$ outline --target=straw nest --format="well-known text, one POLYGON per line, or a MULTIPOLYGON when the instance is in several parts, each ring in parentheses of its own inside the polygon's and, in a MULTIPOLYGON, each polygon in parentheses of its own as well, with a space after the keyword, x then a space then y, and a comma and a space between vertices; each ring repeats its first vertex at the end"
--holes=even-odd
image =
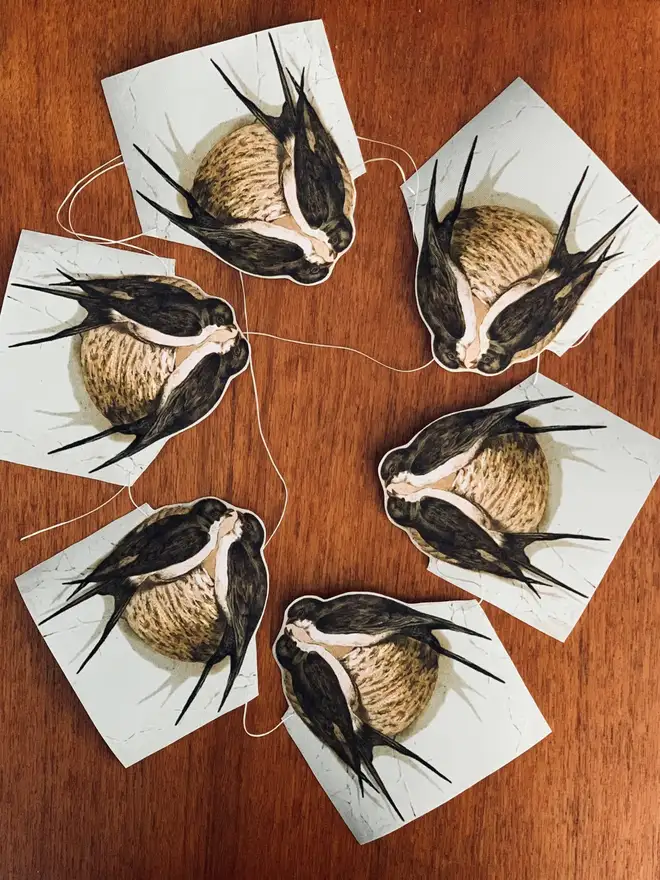
MULTIPOLYGON (((80 347, 80 360, 85 387, 93 403, 112 424, 119 424, 135 420, 147 414, 167 379, 176 368, 177 358, 177 348, 163 347, 139 340, 120 325, 109 325, 85 332, 80 347)), ((198 286, 186 280, 161 276, 145 276, 145 280, 162 281, 186 289, 199 299, 205 295, 198 286)))
POLYGON ((438 673, 438 658, 435 652, 425 644, 406 637, 396 637, 391 640, 374 646, 353 648, 341 661, 358 690, 364 720, 376 729, 389 736, 394 736, 404 731, 420 717, 430 702, 437 683, 438 673))
POLYGON ((523 277, 546 266, 553 249, 554 237, 548 229, 532 217, 521 212, 502 206, 479 206, 462 211, 454 227, 452 238, 452 256, 459 260, 471 286, 472 292, 481 302, 488 306, 495 302, 506 288, 523 277))
MULTIPOLYGON (((211 148, 202 161, 196 173, 191 193, 202 207, 215 217, 228 216, 236 220, 259 220, 267 222, 275 222, 290 215, 281 184, 281 170, 284 153, 282 145, 261 123, 250 123, 236 129, 222 138, 211 148)), ((342 175, 346 192, 345 210, 348 216, 352 215, 355 198, 355 187, 349 172, 341 160, 342 175)))
MULTIPOLYGON (((513 434, 488 439, 481 452, 468 465, 457 472, 450 490, 478 505, 490 518, 495 529, 507 532, 529 532, 538 531, 544 516, 549 494, 549 472, 546 458, 535 437, 531 435, 513 434)), ((415 529, 408 529, 409 533, 417 546, 430 556, 441 560, 445 557, 433 549, 415 529)))
POLYGON ((451 490, 481 507, 493 521, 497 528, 509 532, 538 531, 545 512, 549 491, 549 472, 546 458, 534 435, 520 434, 509 434, 489 439, 471 463, 457 472, 451 490))
POLYGON ((220 642, 225 628, 225 618, 219 608, 215 594, 213 579, 201 565, 185 576, 166 584, 143 585, 134 595, 124 613, 124 618, 134 633, 154 650, 168 657, 182 661, 204 662, 210 658, 220 642))

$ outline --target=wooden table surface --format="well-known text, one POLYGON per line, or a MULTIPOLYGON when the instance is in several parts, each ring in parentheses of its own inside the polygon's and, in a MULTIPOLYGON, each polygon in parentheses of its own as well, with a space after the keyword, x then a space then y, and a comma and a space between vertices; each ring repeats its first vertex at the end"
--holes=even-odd
MULTIPOLYGON (((348 877, 538 880, 655 880, 660 874, 660 689, 658 491, 654 493, 635 523, 583 619, 564 646, 488 605, 488 614, 554 732, 542 744, 449 803, 379 842, 359 847, 283 729, 262 740, 247 739, 236 711, 126 771, 108 751, 38 634, 12 580, 17 575, 130 509, 126 494, 87 519, 19 544, 21 534, 77 515, 111 497, 112 486, 0 462, 4 533, 0 619, 3 661, 0 682, 0 877, 22 880, 116 880, 281 877, 302 880, 348 877)), ((1 273, 6 278, 21 228, 57 233, 55 209, 76 179, 119 152, 100 86, 101 78, 170 54, 283 23, 323 17, 357 134, 403 144, 421 163, 519 74, 571 125, 655 216, 660 215, 658 16, 657 0, 539 3, 510 0, 324 2, 241 0, 108 0, 100 5, 83 0, 10 0, 3 13, 0 102, 4 149, 1 273)), ((277 722, 285 705, 270 647, 286 602, 301 592, 369 588, 410 600, 458 598, 466 595, 427 573, 416 550, 384 517, 375 466, 384 451, 442 412, 485 403, 531 373, 524 364, 495 379, 450 375, 435 367, 409 376, 389 372, 355 355, 255 339, 253 353, 266 433, 291 490, 287 518, 266 553, 271 573, 271 600, 258 639, 261 696, 248 709, 251 729, 265 730, 277 722)), ((308 290, 284 281, 247 280, 251 327, 293 338, 347 344, 400 367, 420 366, 428 357, 427 336, 417 316, 412 287, 415 252, 394 166, 378 162, 358 181, 357 242, 328 283, 308 290)), ((205 423, 172 441, 134 489, 136 498, 155 506, 215 493, 260 513, 271 529, 282 510, 282 490, 259 439, 248 373, 233 384, 222 407, 205 423)), ((657 267, 602 319, 584 344, 561 359, 545 354, 542 371, 649 432, 659 434, 657 347, 660 332, 657 267)), ((114 171, 80 197, 76 215, 77 229, 118 237, 139 231, 123 171, 114 171)), ((238 305, 238 274, 200 250, 149 240, 158 251, 177 258, 177 271, 238 305)), ((398 153, 366 143, 365 157, 398 153)))

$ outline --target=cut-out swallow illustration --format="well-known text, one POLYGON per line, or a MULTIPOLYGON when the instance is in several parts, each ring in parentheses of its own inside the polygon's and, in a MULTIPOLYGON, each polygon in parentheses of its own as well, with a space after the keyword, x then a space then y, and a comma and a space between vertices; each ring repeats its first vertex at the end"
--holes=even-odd
POLYGON ((315 597, 303 597, 288 608, 285 631, 293 635, 298 642, 312 643, 330 649, 338 647, 355 647, 375 645, 398 636, 404 636, 424 643, 438 654, 455 660, 498 681, 502 680, 478 665, 444 647, 434 634, 434 630, 445 630, 487 639, 490 638, 446 619, 420 612, 401 602, 374 593, 349 593, 326 600, 315 597))
POLYGON ((415 545, 425 553, 469 571, 492 574, 523 583, 538 597, 536 586, 554 585, 587 599, 585 595, 543 571, 531 563, 525 552, 528 546, 537 541, 576 540, 605 541, 609 538, 567 533, 528 532, 524 533, 505 533, 497 530, 484 511, 467 499, 449 491, 436 489, 421 489, 418 493, 401 496, 388 494, 386 509, 393 522, 405 530, 415 545))
POLYGON ((184 198, 191 217, 182 216, 160 205, 143 193, 138 194, 175 225, 197 238, 220 259, 247 274, 269 278, 286 277, 302 285, 319 284, 329 276, 339 256, 345 252, 354 239, 355 185, 339 149, 306 94, 303 72, 299 83, 285 71, 272 39, 269 34, 283 95, 283 103, 279 115, 268 114, 239 89, 216 62, 212 63, 230 89, 257 120, 240 128, 245 134, 240 145, 230 135, 216 145, 201 162, 190 191, 175 180, 137 145, 137 150, 160 176, 184 198), (294 99, 291 83, 299 95, 294 99))
POLYGON ((571 223, 573 207, 588 172, 586 168, 569 203, 555 240, 553 251, 546 267, 511 286, 488 311, 479 329, 480 349, 475 369, 488 374, 499 373, 508 367, 514 358, 525 359, 535 356, 550 342, 574 312, 582 296, 601 267, 610 260, 620 256, 622 252, 609 253, 615 234, 636 210, 636 205, 586 250, 570 253, 566 246, 566 239, 571 223), (598 258, 592 259, 605 244, 607 248, 598 258))
POLYGON ((244 511, 237 513, 236 523, 231 531, 219 539, 215 559, 215 590, 217 602, 225 617, 226 625, 219 645, 204 667, 199 679, 176 720, 176 725, 180 722, 198 693, 212 669, 226 657, 230 657, 230 673, 218 711, 222 708, 240 672, 249 645, 261 621, 268 596, 268 571, 263 555, 265 535, 263 524, 254 514, 244 511))
POLYGON ((287 277, 302 285, 312 285, 324 281, 330 273, 332 267, 318 255, 309 239, 294 229, 260 220, 237 220, 226 214, 213 215, 203 208, 191 193, 178 183, 138 146, 133 145, 140 154, 185 200, 191 216, 185 217, 165 208, 141 192, 137 194, 175 225, 199 240, 221 260, 247 274, 267 278, 287 277))
MULTIPOLYGON (((128 276, 86 279, 76 278, 60 270, 66 280, 50 286, 15 284, 16 286, 76 301, 88 312, 85 319, 79 324, 49 336, 18 343, 10 347, 20 347, 74 336, 95 328, 110 325, 120 326, 139 339, 156 345, 177 347, 198 345, 211 337, 218 342, 228 342, 239 334, 232 307, 222 299, 208 296, 199 287, 195 293, 164 276, 128 276), (62 285, 79 288, 78 290, 63 290, 62 285)), ((187 288, 192 288, 192 282, 188 282, 187 288)))
POLYGON ((489 438, 507 434, 527 434, 534 435, 551 432, 592 430, 605 427, 601 425, 568 425, 532 426, 519 419, 521 415, 537 407, 569 399, 572 395, 564 395, 540 400, 526 400, 494 407, 475 408, 442 416, 419 431, 408 444, 389 451, 383 458, 379 467, 379 473, 384 489, 390 487, 398 494, 420 488, 438 483, 455 473, 472 461, 489 438))
POLYGON ((353 198, 347 198, 345 181, 350 175, 335 141, 324 126, 305 92, 303 70, 299 84, 290 74, 298 95, 297 104, 293 99, 287 77, 271 35, 269 34, 284 98, 281 114, 276 117, 266 113, 236 87, 218 64, 212 62, 228 86, 254 116, 276 137, 283 147, 281 174, 282 187, 291 215, 305 235, 322 240, 335 255, 345 251, 354 239, 354 229, 352 220, 353 198))
POLYGON ((426 208, 422 243, 419 253, 416 274, 416 295, 419 311, 432 336, 434 358, 449 370, 459 369, 464 361, 468 345, 475 338, 477 331, 477 321, 470 284, 460 265, 451 255, 451 245, 453 229, 461 210, 464 191, 477 143, 476 136, 470 150, 453 207, 440 222, 435 207, 437 172, 437 160, 434 165, 426 208))
POLYGON ((451 781, 422 758, 394 739, 383 734, 360 718, 360 697, 350 677, 336 658, 325 648, 297 641, 285 631, 275 642, 275 656, 283 671, 283 684, 292 706, 306 726, 344 762, 356 775, 362 795, 364 791, 364 766, 387 801, 402 821, 403 817, 386 788, 373 763, 374 747, 386 746, 404 756, 416 761, 445 781, 451 781))
POLYGON ((530 359, 549 345, 571 316, 601 267, 621 253, 609 254, 615 234, 636 209, 631 210, 586 250, 571 254, 565 245, 574 206, 588 170, 584 172, 572 196, 557 233, 551 254, 527 274, 515 278, 503 289, 485 292, 473 290, 471 277, 476 267, 486 276, 489 264, 502 263, 504 249, 511 264, 528 262, 532 252, 542 250, 541 231, 535 232, 530 223, 533 219, 522 213, 496 207, 467 209, 462 242, 470 241, 471 272, 462 264, 460 250, 453 242, 453 233, 461 212, 463 197, 477 142, 476 137, 470 149, 453 207, 441 221, 436 212, 437 160, 433 167, 416 276, 416 294, 419 311, 431 335, 434 360, 449 370, 473 370, 489 376, 501 372, 512 363, 530 359), (607 249, 597 256, 603 245, 607 249))
POLYGON ((196 568, 212 553, 226 524, 234 512, 220 499, 208 497, 189 504, 177 504, 157 511, 135 527, 83 578, 67 582, 77 585, 71 598, 61 607, 40 622, 43 624, 97 595, 110 596, 114 601, 114 608, 99 640, 80 667, 78 672, 89 662, 115 627, 136 591, 146 582, 159 583, 174 581, 196 568))
POLYGON ((121 451, 107 461, 93 469, 92 473, 124 459, 146 448, 153 443, 173 436, 193 426, 208 416, 219 404, 231 379, 246 368, 249 360, 249 344, 240 334, 227 342, 219 343, 211 339, 194 349, 168 378, 147 415, 133 422, 115 425, 90 437, 81 439, 51 451, 51 455, 75 448, 113 434, 134 435, 133 441, 121 451))

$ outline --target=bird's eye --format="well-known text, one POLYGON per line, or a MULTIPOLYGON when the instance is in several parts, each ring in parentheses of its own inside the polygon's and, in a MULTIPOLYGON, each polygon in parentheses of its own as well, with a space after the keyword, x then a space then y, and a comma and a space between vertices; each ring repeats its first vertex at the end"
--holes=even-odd
POLYGON ((447 370, 458 370, 461 365, 455 349, 449 348, 436 340, 433 346, 433 351, 436 358, 447 370))
POLYGON ((510 363, 510 359, 506 359, 496 355, 484 354, 477 364, 477 369, 488 375, 492 375, 500 372, 506 368, 510 363))
POLYGON ((292 278, 302 284, 315 284, 324 280, 329 275, 329 269, 326 265, 309 263, 300 265, 293 270, 291 274, 292 278))
POLYGON ((351 243, 354 235, 353 226, 347 218, 342 218, 325 230, 329 241, 335 252, 339 253, 347 249, 351 243))

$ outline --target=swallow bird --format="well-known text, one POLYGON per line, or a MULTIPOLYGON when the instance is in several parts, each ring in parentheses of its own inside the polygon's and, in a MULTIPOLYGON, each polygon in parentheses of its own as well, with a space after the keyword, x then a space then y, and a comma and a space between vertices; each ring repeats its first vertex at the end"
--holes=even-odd
POLYGON ((422 758, 392 738, 381 733, 361 719, 359 695, 348 674, 334 656, 323 647, 298 642, 286 631, 278 639, 275 646, 275 656, 283 671, 285 689, 290 692, 292 706, 306 726, 356 774, 362 795, 365 775, 361 767, 366 768, 380 791, 402 821, 403 817, 386 788, 373 763, 374 747, 387 746, 402 755, 416 761, 445 781, 451 781, 422 758))
POLYGON ((601 267, 622 253, 608 254, 615 234, 636 210, 636 205, 586 250, 570 253, 567 248, 566 241, 576 200, 587 174, 586 168, 570 200, 556 237, 552 253, 546 266, 511 285, 488 311, 479 329, 479 353, 473 366, 479 371, 490 375, 501 372, 509 366, 514 357, 522 359, 534 356, 547 345, 571 316, 584 293, 601 267), (592 259, 606 243, 606 250, 598 257, 592 259))
POLYGON ((173 505, 169 508, 161 509, 148 517, 119 541, 111 552, 105 557, 85 577, 66 583, 77 585, 71 599, 63 606, 45 618, 41 625, 97 595, 110 596, 114 601, 113 611, 99 640, 78 671, 84 667, 99 649, 117 623, 138 588, 148 581, 155 583, 171 582, 195 569, 214 549, 225 524, 234 511, 219 499, 207 497, 187 505, 173 505))
POLYGON ((475 136, 460 182, 454 205, 441 221, 438 217, 435 206, 437 174, 437 160, 433 169, 425 215, 422 244, 419 253, 416 272, 416 297, 420 314, 431 334, 434 358, 447 369, 456 370, 462 367, 468 347, 477 334, 477 320, 470 283, 458 260, 451 256, 452 231, 461 211, 464 191, 477 143, 475 136))
POLYGON ((180 722, 213 668, 226 657, 230 657, 230 670, 228 679, 218 711, 222 709, 240 671, 249 645, 261 621, 268 596, 268 571, 263 556, 265 534, 263 525, 254 514, 245 511, 237 513, 237 519, 232 531, 222 537, 218 543, 215 564, 215 590, 217 602, 226 620, 226 625, 219 645, 205 665, 200 677, 177 718, 176 725, 180 722))
POLYGON ((635 207, 585 251, 569 253, 566 241, 576 200, 587 174, 585 170, 571 198, 549 254, 540 255, 544 247, 540 227, 534 233, 532 217, 507 209, 468 209, 462 216, 461 242, 455 242, 452 237, 462 206, 463 197, 477 142, 474 138, 452 208, 441 221, 436 212, 437 161, 432 172, 416 275, 416 297, 419 311, 432 337, 434 359, 448 370, 475 370, 489 376, 501 372, 512 363, 533 358, 548 345, 568 320, 601 267, 621 253, 609 253, 615 234, 631 215, 635 207), (526 263, 528 267, 521 275, 509 274, 508 284, 488 290, 482 288, 489 275, 494 281, 526 263), (541 262, 530 262, 534 253, 541 262))
POLYGON ((15 286, 38 291, 75 301, 87 311, 85 319, 79 324, 50 336, 18 343, 12 347, 31 345, 81 334, 91 329, 109 325, 121 326, 140 340, 160 346, 196 346, 211 337, 222 343, 233 339, 239 334, 232 307, 222 299, 207 296, 199 289, 199 296, 165 277, 129 276, 110 278, 79 279, 59 270, 66 280, 51 286, 39 286, 28 284, 15 284, 15 286), (78 288, 72 291, 62 289, 61 285, 78 288))
POLYGON ((342 156, 334 140, 324 126, 305 92, 303 70, 300 83, 291 78, 299 96, 295 104, 286 75, 273 40, 269 34, 284 98, 280 116, 273 116, 260 109, 257 104, 243 94, 216 63, 212 62, 228 86, 247 108, 277 139, 283 147, 281 174, 282 189, 291 215, 303 233, 313 239, 318 238, 330 248, 332 254, 336 255, 346 250, 353 240, 352 201, 346 192, 345 181, 349 174, 342 156))
POLYGON ((199 240, 221 260, 247 274, 259 277, 288 277, 302 285, 312 285, 324 281, 330 273, 331 266, 318 255, 309 239, 297 230, 259 220, 236 220, 227 214, 215 216, 202 207, 192 194, 177 182, 138 146, 134 145, 139 154, 184 198, 191 216, 185 217, 165 208, 141 192, 137 194, 175 225, 199 240))
POLYGON ((408 532, 410 538, 423 552, 469 571, 492 574, 523 583, 538 597, 535 585, 548 586, 549 583, 586 598, 584 594, 570 587, 532 564, 526 554, 526 548, 534 542, 570 539, 594 541, 605 541, 610 539, 579 534, 534 532, 524 533, 506 533, 498 531, 483 511, 468 499, 448 491, 435 489, 422 489, 417 493, 402 497, 392 494, 387 497, 386 507, 388 515, 394 523, 408 532))
POLYGON ((334 647, 361 647, 375 645, 399 636, 404 636, 426 644, 438 654, 455 660, 498 681, 502 680, 481 667, 445 648, 434 635, 434 630, 445 630, 486 639, 490 638, 446 619, 418 611, 403 603, 380 595, 368 593, 350 593, 326 600, 315 597, 305 597, 294 602, 288 609, 286 628, 300 642, 307 642, 322 646, 330 650, 334 647))
POLYGON ((52 450, 50 454, 63 452, 114 434, 134 435, 133 441, 121 451, 107 461, 93 469, 92 473, 124 459, 146 448, 153 443, 173 436, 193 426, 208 416, 219 404, 231 379, 246 368, 249 360, 249 345, 241 335, 223 343, 210 340, 192 351, 168 378, 147 415, 133 422, 115 425, 94 435, 52 450))
POLYGON ((422 429, 407 445, 392 450, 385 455, 380 464, 379 473, 384 487, 402 488, 405 483, 411 489, 432 485, 454 474, 467 465, 477 456, 488 438, 508 434, 538 434, 559 431, 592 430, 605 427, 601 425, 567 425, 533 426, 519 420, 520 416, 534 408, 571 398, 571 394, 557 397, 534 401, 525 400, 495 407, 471 409, 443 416, 422 429))

